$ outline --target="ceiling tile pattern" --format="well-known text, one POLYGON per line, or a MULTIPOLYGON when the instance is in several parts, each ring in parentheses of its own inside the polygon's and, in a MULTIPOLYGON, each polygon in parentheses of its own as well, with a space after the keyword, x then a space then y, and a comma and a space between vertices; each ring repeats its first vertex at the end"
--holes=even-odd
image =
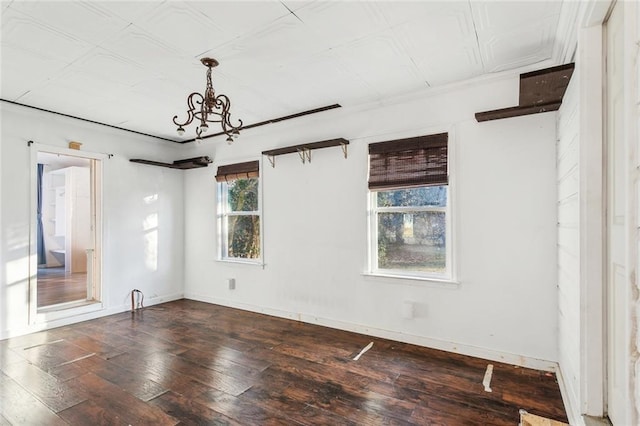
MULTIPOLYGON (((143 2, 75 1, 56 2, 15 0, 1 2, 0 77, 0 98, 179 141, 171 117, 185 117, 187 94, 204 89, 206 70, 198 60, 208 55, 220 61, 213 74, 214 88, 232 99, 232 116, 249 124, 336 103, 346 106, 378 101, 490 73, 516 69, 552 59, 562 1, 345 1, 147 1, 143 2)), ((191 139, 194 131, 189 129, 182 139, 191 139)))

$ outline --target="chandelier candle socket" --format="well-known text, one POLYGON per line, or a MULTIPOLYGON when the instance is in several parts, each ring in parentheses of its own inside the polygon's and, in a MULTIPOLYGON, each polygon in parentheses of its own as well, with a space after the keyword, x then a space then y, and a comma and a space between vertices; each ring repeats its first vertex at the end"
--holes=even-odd
POLYGON ((184 126, 187 126, 195 120, 199 121, 199 125, 196 129, 196 141, 202 141, 202 133, 206 132, 209 128, 208 123, 220 123, 222 130, 227 136, 226 141, 230 144, 239 136, 239 132, 242 126, 242 120, 238 120, 238 126, 232 125, 230 121, 230 108, 231 104, 229 98, 223 94, 216 95, 212 85, 211 73, 213 68, 219 65, 218 60, 211 58, 202 58, 200 62, 207 67, 207 84, 204 95, 196 92, 191 93, 187 99, 188 108, 186 121, 179 123, 177 115, 173 117, 173 122, 178 126, 177 131, 179 135, 183 135, 185 131, 184 126))

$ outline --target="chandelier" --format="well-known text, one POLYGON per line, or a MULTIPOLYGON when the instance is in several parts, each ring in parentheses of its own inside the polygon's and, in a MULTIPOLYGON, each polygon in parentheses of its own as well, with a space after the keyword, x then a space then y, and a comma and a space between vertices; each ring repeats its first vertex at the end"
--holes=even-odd
POLYGON ((207 84, 204 95, 196 92, 191 93, 187 99, 187 119, 183 122, 179 122, 177 115, 173 117, 174 124, 178 126, 177 131, 178 135, 183 135, 185 131, 184 127, 196 120, 200 123, 196 128, 196 141, 202 141, 201 135, 209 129, 208 123, 220 123, 222 128, 222 132, 228 136, 226 140, 230 145, 239 134, 239 131, 242 125, 242 120, 238 120, 238 126, 232 125, 230 121, 230 100, 226 95, 222 94, 216 95, 212 85, 211 74, 213 68, 220 64, 216 59, 210 58, 202 58, 200 62, 207 67, 207 84))

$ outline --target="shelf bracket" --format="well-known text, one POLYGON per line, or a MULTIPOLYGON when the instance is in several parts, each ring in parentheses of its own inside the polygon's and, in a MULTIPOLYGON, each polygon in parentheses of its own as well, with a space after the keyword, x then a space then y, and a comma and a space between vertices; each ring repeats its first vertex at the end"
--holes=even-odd
POLYGON ((311 163, 311 151, 308 147, 304 147, 297 150, 303 164, 305 164, 305 162, 311 163))
POLYGON ((272 167, 275 167, 275 157, 281 155, 295 153, 297 152, 303 164, 311 163, 311 151, 317 149, 341 146, 343 152, 344 158, 347 158, 347 146, 350 142, 343 138, 336 138, 338 139, 333 139, 310 143, 306 143, 297 145, 263 151, 262 154, 267 156, 272 167))
POLYGON ((342 151, 345 159, 347 159, 348 158, 347 143, 342 142, 340 145, 341 145, 342 151))

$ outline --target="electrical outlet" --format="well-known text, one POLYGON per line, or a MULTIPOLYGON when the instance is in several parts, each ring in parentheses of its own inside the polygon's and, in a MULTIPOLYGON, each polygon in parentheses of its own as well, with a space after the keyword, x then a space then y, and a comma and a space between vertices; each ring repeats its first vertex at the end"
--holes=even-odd
POLYGON ((228 280, 227 278, 228 289, 230 290, 234 290, 236 286, 236 283, 234 278, 229 278, 228 280))

